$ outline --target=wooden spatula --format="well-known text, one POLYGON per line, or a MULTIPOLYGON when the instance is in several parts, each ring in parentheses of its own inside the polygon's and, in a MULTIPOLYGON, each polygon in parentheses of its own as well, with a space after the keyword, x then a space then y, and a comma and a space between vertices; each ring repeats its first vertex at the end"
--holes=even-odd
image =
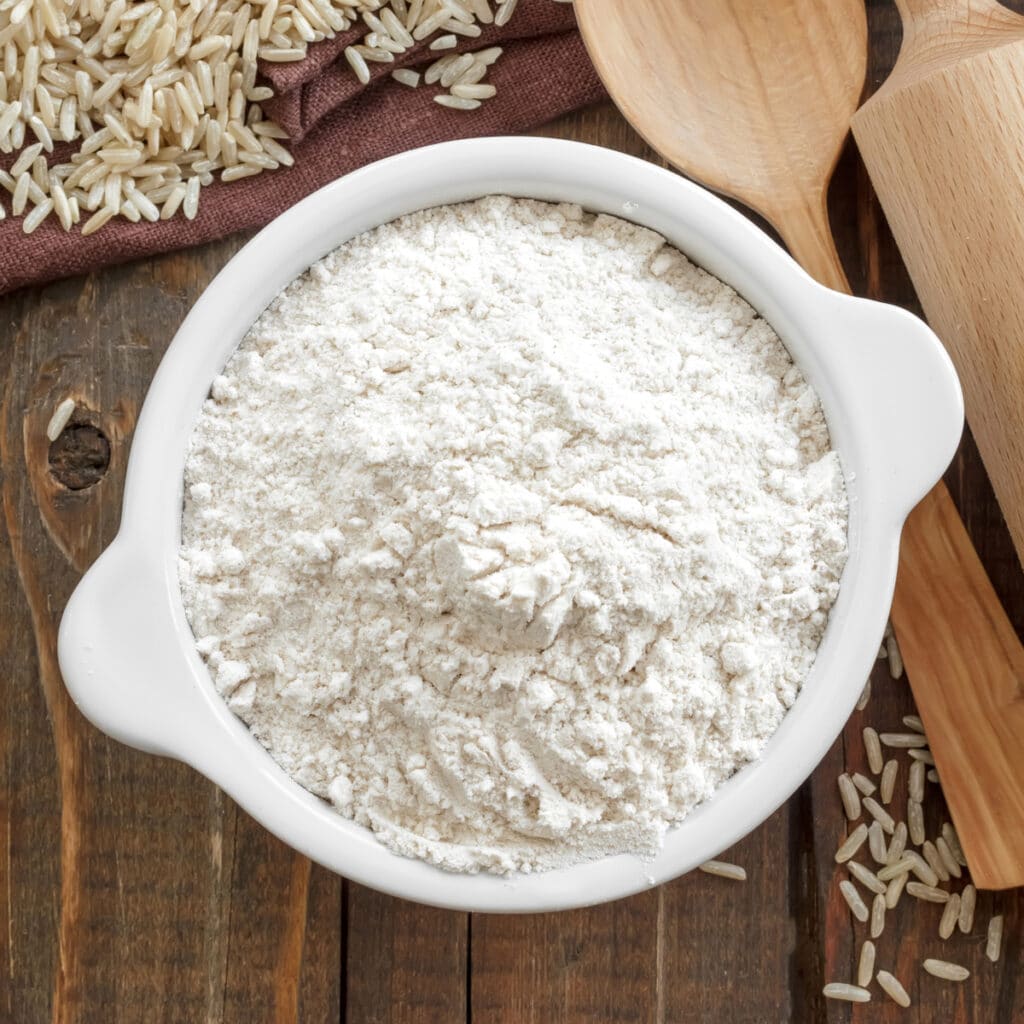
MULTIPOLYGON (((826 203, 828 183, 862 90, 868 53, 863 0, 714 0, 576 0, 577 18, 598 73, 622 112, 656 150, 683 172, 757 210, 775 226, 795 256, 814 277, 835 289, 849 290, 830 232, 826 203)), ((1015 787, 1014 751, 1020 759, 1024 737, 1003 715, 1014 677, 1019 681, 1024 652, 974 551, 946 488, 940 484, 905 524, 894 620, 917 701, 929 733, 945 792, 977 885, 989 889, 1024 884, 1024 795, 1015 787)))

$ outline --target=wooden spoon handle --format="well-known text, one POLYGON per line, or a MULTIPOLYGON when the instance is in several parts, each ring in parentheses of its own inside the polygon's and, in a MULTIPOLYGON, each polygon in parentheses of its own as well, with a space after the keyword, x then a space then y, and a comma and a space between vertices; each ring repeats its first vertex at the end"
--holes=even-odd
POLYGON ((782 237, 794 259, 817 281, 835 290, 847 293, 851 292, 834 240, 829 221, 826 193, 819 197, 774 211, 765 212, 782 237))
POLYGON ((951 808, 975 884, 984 890, 1024 886, 1024 789, 1021 785, 1024 729, 1024 650, 1000 604, 945 486, 940 484, 912 512, 903 531, 900 564, 892 613, 893 622, 906 661, 915 698, 937 759, 943 791, 951 808))

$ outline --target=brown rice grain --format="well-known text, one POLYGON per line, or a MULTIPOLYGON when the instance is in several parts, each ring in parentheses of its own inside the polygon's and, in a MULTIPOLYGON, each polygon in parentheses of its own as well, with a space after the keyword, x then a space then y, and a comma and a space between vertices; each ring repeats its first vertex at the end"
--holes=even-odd
POLYGON ((872 795, 876 790, 875 784, 869 779, 861 773, 853 773, 851 777, 854 784, 861 793, 866 796, 872 795))
POLYGON ((907 873, 902 873, 889 882, 885 896, 885 900, 887 909, 894 909, 898 904, 909 877, 907 873))
POLYGON ((962 889, 958 923, 960 933, 969 934, 973 927, 976 904, 977 890, 973 884, 969 883, 962 889))
POLYGON ((446 93, 434 96, 434 101, 440 105, 453 109, 469 111, 481 107, 481 101, 477 100, 460 98, 446 93))
POLYGON ((850 860, 846 865, 848 871, 866 888, 873 893, 878 894, 884 894, 886 886, 869 868, 855 861, 850 860))
POLYGON ((888 862, 892 863, 902 858, 905 849, 908 836, 908 830, 905 822, 901 821, 897 824, 888 847, 888 862))
POLYGON ((932 976, 945 980, 960 982, 966 980, 970 975, 970 971, 961 965, 945 961, 930 958, 923 961, 924 970, 932 976))
POLYGON ((880 789, 880 799, 883 804, 890 804, 893 795, 899 767, 898 762, 894 759, 890 759, 884 766, 881 778, 880 789))
POLYGON ((863 807, 875 820, 879 822, 884 831, 888 834, 893 834, 895 828, 895 824, 894 820, 888 812, 872 797, 865 797, 862 802, 863 807))
POLYGON ((907 882, 906 888, 908 893, 916 898, 926 902, 940 903, 943 904, 949 901, 949 893, 944 890, 915 881, 907 882))
POLYGON ((867 838, 869 831, 867 825, 861 822, 850 834, 839 847, 835 854, 835 863, 844 863, 849 860, 856 854, 867 838))
POLYGON ((869 939, 862 944, 861 951, 858 964, 857 983, 860 987, 865 988, 869 985, 874 972, 874 967, 876 956, 876 949, 874 943, 869 939))
POLYGON ((876 864, 884 866, 887 864, 887 853, 885 837, 879 822, 873 821, 868 831, 869 852, 876 864))
POLYGON ((737 881, 746 881, 747 877, 746 871, 742 866, 717 860, 710 860, 699 865, 699 870, 708 874, 737 881))
POLYGON ((899 860, 888 864, 883 867, 876 873, 880 881, 887 882, 895 878, 909 873, 914 868, 914 860, 909 856, 905 856, 899 860))
POLYGON ((918 802, 922 802, 924 798, 924 786, 926 767, 922 761, 915 760, 910 763, 908 787, 909 794, 912 799, 918 802))
POLYGON ((959 917, 961 902, 961 895, 953 893, 950 897, 945 906, 941 917, 938 931, 941 939, 946 940, 951 936, 956 928, 959 917))
POLYGON ((56 407, 48 423, 46 430, 46 436, 50 442, 56 441, 69 421, 74 411, 76 405, 75 400, 69 397, 61 401, 56 407))
POLYGON ((1004 920, 1003 915, 995 915, 990 919, 987 931, 985 953, 987 958, 994 963, 1000 959, 1002 942, 1004 920))
POLYGON ((922 748, 928 745, 927 737, 921 733, 882 733, 879 738, 882 744, 891 748, 903 749, 922 748))
POLYGON ((944 822, 941 830, 942 836, 954 858, 961 867, 966 867, 967 863, 959 839, 958 835, 953 825, 948 822, 944 822))
POLYGON ((855 711, 863 711, 869 704, 871 696, 871 680, 868 679, 855 706, 855 711))
POLYGON ((913 850, 907 850, 904 859, 908 859, 912 862, 910 870, 920 881, 929 886, 937 886, 939 879, 931 867, 920 854, 913 850))
POLYGON ((495 86, 488 84, 469 84, 457 82, 451 88, 452 95, 463 98, 470 99, 477 99, 482 100, 491 98, 496 94, 497 90, 495 86))
POLYGON ((882 770, 884 765, 879 736, 876 730, 871 727, 865 727, 863 731, 863 742, 865 751, 871 771, 878 775, 882 770))
POLYGON ((940 881, 948 881, 950 876, 934 844, 930 840, 926 840, 922 845, 922 854, 929 865, 935 873, 940 881))
POLYGON ((854 820, 861 815, 861 799, 849 775, 845 773, 838 777, 837 781, 840 795, 846 817, 850 820, 854 820))
POLYGON ((907 1009, 911 1004, 911 1000, 906 990, 899 980, 888 971, 882 970, 877 973, 878 986, 898 1005, 907 1009))
POLYGON ((829 983, 824 986, 823 995, 828 999, 857 1003, 866 1003, 870 1001, 871 996, 869 991, 865 988, 844 983, 829 983))
POLYGON ((876 894, 872 903, 870 919, 870 934, 872 939, 877 939, 882 933, 884 929, 886 908, 885 893, 880 894, 876 894))
POLYGON ((869 916, 869 912, 853 883, 847 879, 843 879, 839 885, 840 891, 848 905, 855 918, 862 923, 867 921, 869 916))
POLYGON ((909 835, 912 843, 918 846, 922 845, 926 837, 924 824, 922 803, 910 797, 907 808, 907 819, 909 835))
POLYGON ((941 862, 950 876, 958 879, 962 877, 962 870, 946 841, 941 835, 935 841, 935 847, 941 862))

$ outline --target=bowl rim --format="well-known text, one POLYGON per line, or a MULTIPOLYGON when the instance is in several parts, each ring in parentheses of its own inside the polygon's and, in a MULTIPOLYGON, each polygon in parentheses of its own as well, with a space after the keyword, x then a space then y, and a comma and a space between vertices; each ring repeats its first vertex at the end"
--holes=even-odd
POLYGON ((644 160, 582 143, 522 136, 449 142, 403 153, 337 179, 271 222, 231 259, 195 303, 160 363, 139 418, 129 460, 119 534, 74 590, 61 624, 58 649, 64 680, 75 703, 100 729, 130 745, 185 761, 215 783, 279 838, 326 867, 372 888, 420 902, 465 911, 520 912, 568 909, 624 897, 674 878, 726 849, 772 814, 810 774, 846 723, 874 661, 893 593, 900 530, 907 513, 942 474, 959 441, 964 411, 956 376, 942 345, 920 320, 897 308, 832 292, 811 280, 767 234, 710 192, 644 160), (490 194, 568 201, 654 228, 702 266, 729 283, 772 323, 820 396, 847 481, 850 503, 850 555, 819 655, 797 699, 759 758, 744 767, 666 836, 664 849, 651 861, 624 854, 531 875, 455 874, 391 853, 364 828, 342 818, 285 774, 217 694, 187 624, 177 581, 183 471, 189 436, 210 384, 262 309, 297 274, 348 238, 406 212, 490 194))

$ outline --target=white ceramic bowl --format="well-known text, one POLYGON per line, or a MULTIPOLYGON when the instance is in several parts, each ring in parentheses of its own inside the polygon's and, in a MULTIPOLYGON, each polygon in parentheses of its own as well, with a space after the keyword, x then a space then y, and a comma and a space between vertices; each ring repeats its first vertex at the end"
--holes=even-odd
POLYGON ((140 416, 129 462, 120 532, 75 590, 61 624, 58 655, 68 689, 81 711, 103 731, 130 745, 187 762, 215 783, 281 839, 334 871, 380 890, 422 902, 465 910, 524 912, 574 907, 622 897, 681 874, 724 850, 768 817, 808 776, 846 722, 875 658, 892 597, 900 531, 908 511, 938 479, 954 453, 962 428, 962 399, 953 367, 936 338, 922 322, 900 309, 842 295, 818 286, 764 232, 705 190, 639 159, 580 144, 531 137, 452 142, 387 159, 326 186, 273 222, 235 256, 195 304, 159 367, 140 416), (176 580, 184 463, 189 436, 211 382, 260 312, 284 286, 317 259, 359 233, 408 212, 496 193, 573 202, 654 228, 703 267, 735 287, 772 323, 821 397, 835 445, 841 455, 850 498, 849 559, 816 663, 794 706, 758 761, 744 768, 666 837, 663 852, 649 863, 627 854, 532 876, 456 875, 396 855, 288 778, 221 700, 194 646, 176 580))

